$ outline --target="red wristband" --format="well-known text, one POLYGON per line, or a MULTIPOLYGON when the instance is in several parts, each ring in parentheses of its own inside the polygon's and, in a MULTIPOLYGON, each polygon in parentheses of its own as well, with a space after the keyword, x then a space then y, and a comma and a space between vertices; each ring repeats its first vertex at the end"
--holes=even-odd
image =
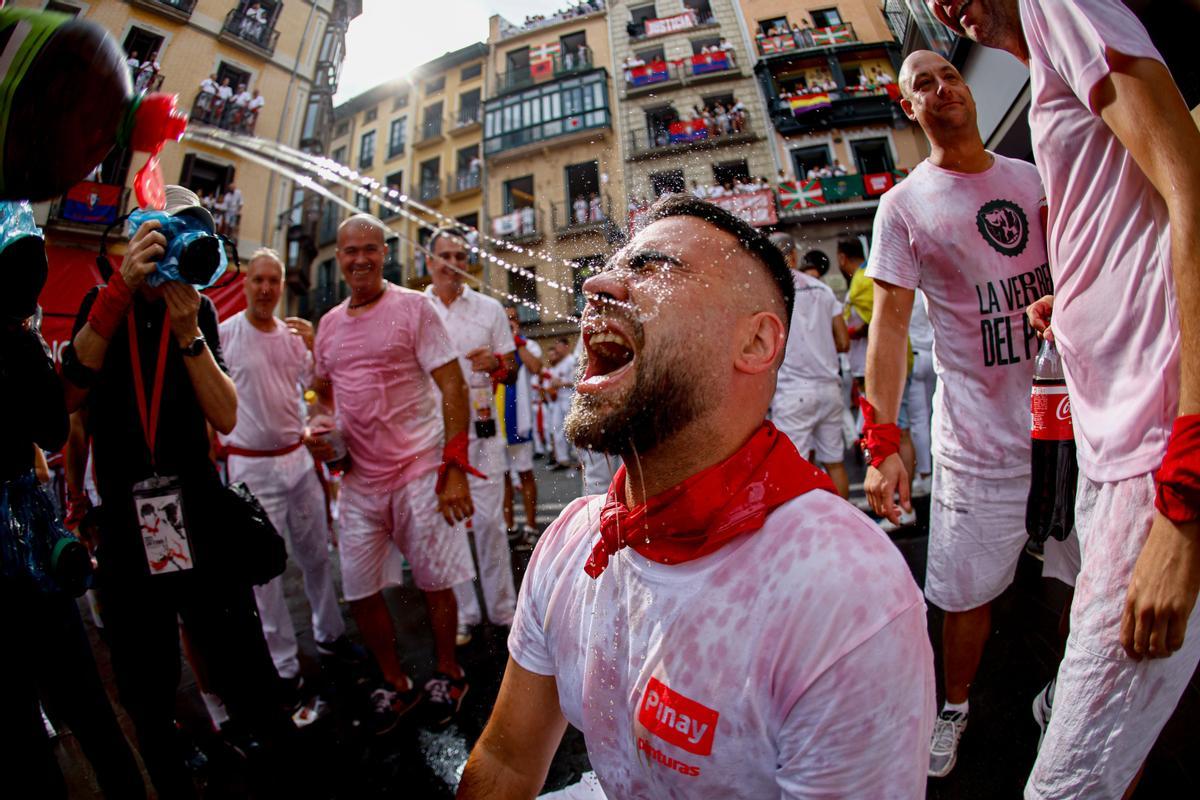
POLYGON ((443 452, 443 461, 438 470, 435 492, 439 494, 444 490, 448 469, 455 466, 465 473, 485 480, 487 476, 471 466, 469 462, 468 449, 469 438, 465 429, 448 440, 445 444, 443 452))
POLYGON ((888 456, 899 452, 901 429, 895 423, 875 423, 875 410, 864 395, 860 395, 858 401, 864 417, 863 433, 861 446, 868 463, 877 469, 888 456))
POLYGON ((505 363, 503 356, 499 353, 493 353, 498 362, 499 366, 489 374, 494 386, 508 382, 511 374, 505 363))
POLYGON ((112 339, 120 323, 125 317, 132 301, 132 291, 125 283, 119 271, 114 271, 106 285, 99 290, 88 316, 88 323, 95 332, 107 341, 112 339))
POLYGON ((1182 524, 1200 521, 1200 413, 1176 418, 1163 464, 1155 475, 1156 487, 1155 507, 1166 518, 1177 524, 1182 524))

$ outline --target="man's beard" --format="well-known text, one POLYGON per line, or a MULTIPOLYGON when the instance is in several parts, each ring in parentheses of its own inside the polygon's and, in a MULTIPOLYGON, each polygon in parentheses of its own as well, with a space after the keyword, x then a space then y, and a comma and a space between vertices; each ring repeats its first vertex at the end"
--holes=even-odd
MULTIPOLYGON (((679 348, 659 348, 659 354, 643 353, 637 366, 633 386, 615 403, 595 395, 576 392, 564 424, 565 434, 577 447, 622 456, 650 451, 688 426, 712 405, 714 396, 701 390, 697 371, 693 369, 679 348)), ((586 350, 578 369, 577 384, 586 372, 587 359, 586 350)))
POLYGON ((1015 0, 974 0, 985 12, 983 21, 974 27, 974 39, 983 46, 998 48, 1003 46, 1007 40, 1007 36, 1015 29, 1020 30, 1020 22, 1015 0))

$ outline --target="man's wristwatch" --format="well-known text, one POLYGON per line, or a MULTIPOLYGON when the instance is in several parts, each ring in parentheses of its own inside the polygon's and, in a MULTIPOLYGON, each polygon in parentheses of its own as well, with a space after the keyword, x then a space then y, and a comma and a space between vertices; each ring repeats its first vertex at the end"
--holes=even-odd
POLYGON ((206 338, 201 334, 197 334, 188 345, 181 347, 182 355, 186 357, 194 357, 200 355, 206 349, 206 338))

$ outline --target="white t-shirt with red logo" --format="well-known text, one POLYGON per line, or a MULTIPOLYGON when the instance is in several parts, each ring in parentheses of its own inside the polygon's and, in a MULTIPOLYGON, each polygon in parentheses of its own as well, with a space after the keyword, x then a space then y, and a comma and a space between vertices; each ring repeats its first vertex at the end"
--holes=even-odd
POLYGON ((1137 17, 1120 0, 1057 0, 1051 3, 1020 0, 1019 6, 1030 55, 1032 102, 1029 118, 1035 154, 1047 193, 1050 258, 1057 288, 1052 322, 1070 391, 1080 466, 1092 481, 1117 481, 1159 468, 1179 403, 1180 329, 1171 265, 1169 216, 1164 201, 1126 149, 1088 103, 1092 90, 1110 73, 1106 53, 1163 61, 1137 17))
POLYGON ((922 290, 933 331, 934 369, 940 379, 934 401, 931 450, 941 463, 985 477, 1012 477, 1030 472, 1030 392, 1034 362, 1041 343, 1025 317, 1025 308, 1052 290, 1039 208, 1044 195, 1036 167, 1026 162, 997 155, 991 167, 982 173, 953 172, 924 160, 899 184, 882 197, 874 222, 874 246, 866 275, 902 287, 922 290))
POLYGON ((758 532, 734 540, 713 554, 670 567, 650 560, 625 547, 596 580, 582 570, 598 536, 598 519, 605 497, 580 498, 571 504, 539 540, 523 584, 509 642, 511 656, 528 671, 556 677, 560 706, 566 719, 585 735, 590 761, 608 796, 614 798, 923 798, 925 793, 929 741, 935 711, 933 666, 922 596, 898 551, 868 518, 832 494, 814 490, 775 509, 758 532))

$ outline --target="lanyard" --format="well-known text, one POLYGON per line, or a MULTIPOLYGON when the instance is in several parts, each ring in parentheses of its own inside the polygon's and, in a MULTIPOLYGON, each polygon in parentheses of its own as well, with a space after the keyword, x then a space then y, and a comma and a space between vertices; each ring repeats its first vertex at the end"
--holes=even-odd
POLYGON ((158 350, 149 413, 147 415, 146 393, 139 352, 135 319, 133 309, 129 308, 127 329, 128 328, 131 363, 138 409, 145 440, 149 448, 151 465, 154 466, 156 451, 155 447, 162 393, 165 376, 165 365, 170 329, 168 314, 164 312, 161 338, 158 350))

